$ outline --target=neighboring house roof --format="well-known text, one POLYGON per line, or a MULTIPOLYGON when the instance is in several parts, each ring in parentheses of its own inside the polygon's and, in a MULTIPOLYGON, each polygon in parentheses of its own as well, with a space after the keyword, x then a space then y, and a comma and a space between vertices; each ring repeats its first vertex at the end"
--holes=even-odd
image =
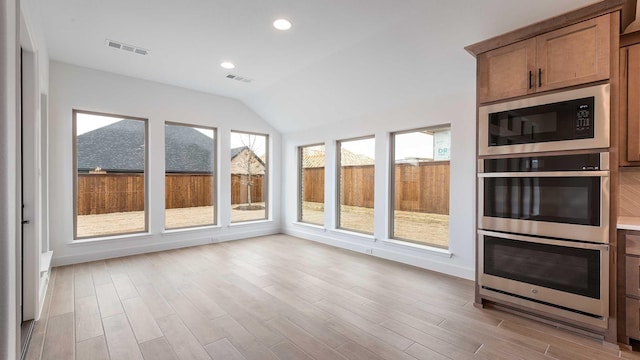
POLYGON ((341 166, 353 166, 374 165, 375 162, 374 159, 362 154, 356 154, 352 152, 342 148, 341 155, 341 166))
MULTIPOLYGON (((144 121, 124 120, 77 136, 78 171, 92 170, 99 167, 108 172, 125 171, 139 172, 144 170, 144 133, 144 121)), ((165 129, 166 133, 165 147, 167 172, 205 172, 209 173, 213 171, 213 139, 190 127, 186 126, 166 125, 165 129)))
MULTIPOLYGON (((341 154, 341 158, 342 166, 357 166, 374 165, 375 160, 365 155, 360 154, 356 154, 346 149, 342 149, 341 154)), ((325 167, 325 150, 319 150, 307 149, 302 164, 303 168, 321 168, 325 167)))
POLYGON ((212 173, 214 169, 214 158, 213 160, 214 144, 213 139, 191 127, 176 125, 165 125, 165 146, 166 172, 201 172, 212 173))
POLYGON ((247 175, 249 166, 251 167, 253 175, 264 174, 265 172, 265 165, 264 161, 253 152, 246 146, 231 149, 231 167, 230 172, 233 174, 238 174, 247 175), (249 161, 249 156, 250 156, 256 161, 249 161))
POLYGON ((304 154, 302 168, 321 168, 325 167, 325 150, 313 149, 308 149, 308 148, 304 150, 304 154))

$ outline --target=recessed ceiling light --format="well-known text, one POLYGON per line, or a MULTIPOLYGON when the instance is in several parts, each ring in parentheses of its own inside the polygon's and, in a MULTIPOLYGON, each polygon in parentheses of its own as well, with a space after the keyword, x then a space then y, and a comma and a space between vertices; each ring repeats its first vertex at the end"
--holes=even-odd
POLYGON ((234 69, 235 67, 235 65, 233 63, 225 61, 220 64, 221 67, 227 69, 234 69))
POLYGON ((290 29, 292 25, 290 21, 286 19, 278 19, 273 22, 273 25, 276 29, 281 30, 288 30, 290 29))

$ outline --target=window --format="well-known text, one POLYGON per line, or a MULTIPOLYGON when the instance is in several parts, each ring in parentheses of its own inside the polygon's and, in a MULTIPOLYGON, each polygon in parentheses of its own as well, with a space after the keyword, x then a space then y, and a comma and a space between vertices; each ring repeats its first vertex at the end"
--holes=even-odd
POLYGON ((215 206, 215 178, 214 174, 215 164, 215 130, 211 128, 199 127, 166 122, 165 127, 165 228, 170 229, 214 225, 216 217, 215 206))
POLYGON ((402 132, 392 134, 391 141, 392 156, 391 197, 392 206, 391 233, 391 238, 442 248, 448 248, 449 236, 450 134, 450 127, 443 127, 402 132))
POLYGON ((146 196, 147 120, 141 119, 73 110, 74 150, 74 194, 74 239, 141 232, 147 231, 146 196))
POLYGON ((268 202, 267 179, 268 169, 268 135, 238 132, 231 132, 231 145, 231 222, 238 222, 267 219, 268 202))
POLYGON ((374 175, 375 141, 373 137, 359 139, 339 141, 337 145, 338 153, 338 178, 339 182, 338 193, 338 200, 339 204, 337 220, 339 228, 363 233, 374 234, 374 175))
POLYGON ((299 178, 299 210, 298 221, 320 225, 324 225, 324 187, 325 165, 325 145, 312 145, 310 146, 299 147, 299 167, 300 171, 299 178))

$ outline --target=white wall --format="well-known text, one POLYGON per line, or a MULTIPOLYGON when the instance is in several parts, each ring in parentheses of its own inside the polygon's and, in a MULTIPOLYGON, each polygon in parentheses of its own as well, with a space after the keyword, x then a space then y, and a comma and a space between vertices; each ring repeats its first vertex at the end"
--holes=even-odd
POLYGON ((3 40, 0 44, 0 217, 0 359, 16 359, 19 347, 18 340, 18 327, 20 319, 17 304, 18 285, 17 280, 17 210, 16 174, 17 170, 17 145, 18 103, 17 91, 18 57, 18 41, 19 11, 18 2, 14 0, 0 0, 0 36, 3 40))
POLYGON ((104 258, 192 245, 278 233, 280 229, 280 202, 281 146, 280 134, 238 100, 193 91, 52 61, 50 65, 49 129, 50 139, 49 183, 50 191, 50 235, 54 256, 53 265, 68 264, 104 258), (92 111, 144 118, 148 119, 148 191, 149 233, 116 237, 102 240, 73 242, 73 194, 72 109, 92 111), (164 224, 164 121, 180 122, 217 128, 219 227, 163 232, 164 224), (230 225, 230 140, 229 136, 231 129, 270 134, 270 165, 269 190, 271 198, 269 213, 271 220, 230 225))
MULTIPOLYGON (((438 86, 434 84, 432 97, 415 103, 408 104, 382 112, 363 116, 309 131, 283 134, 283 228, 286 233, 409 264, 469 279, 474 279, 475 249, 474 220, 476 166, 475 161, 475 133, 476 129, 474 84, 456 89, 457 93, 439 94, 438 86), (451 123, 450 241, 449 254, 386 242, 389 231, 389 134, 393 132, 451 123), (373 238, 335 230, 336 168, 335 140, 374 134, 376 139, 375 202, 374 216, 375 226, 373 238), (326 144, 325 203, 325 228, 297 223, 297 188, 298 184, 297 146, 322 143, 326 144)), ((474 59, 469 55, 468 64, 456 76, 474 78, 474 59)))

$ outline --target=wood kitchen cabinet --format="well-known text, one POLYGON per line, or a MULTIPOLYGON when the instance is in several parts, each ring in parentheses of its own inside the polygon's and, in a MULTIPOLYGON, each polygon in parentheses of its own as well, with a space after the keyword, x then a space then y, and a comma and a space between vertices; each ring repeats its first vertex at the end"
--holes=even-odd
POLYGON ((610 75, 611 18, 608 14, 588 20, 483 53, 478 55, 478 80, 479 102, 483 103, 515 97, 537 92, 545 91, 608 79, 610 75))
POLYGON ((620 165, 640 165, 640 44, 635 44, 621 49, 620 57, 621 67, 621 75, 620 87, 621 91, 620 102, 620 165))
POLYGON ((626 329, 626 336, 636 340, 640 340, 640 232, 636 231, 620 231, 618 236, 624 236, 625 248, 624 264, 625 272, 625 287, 626 329))

